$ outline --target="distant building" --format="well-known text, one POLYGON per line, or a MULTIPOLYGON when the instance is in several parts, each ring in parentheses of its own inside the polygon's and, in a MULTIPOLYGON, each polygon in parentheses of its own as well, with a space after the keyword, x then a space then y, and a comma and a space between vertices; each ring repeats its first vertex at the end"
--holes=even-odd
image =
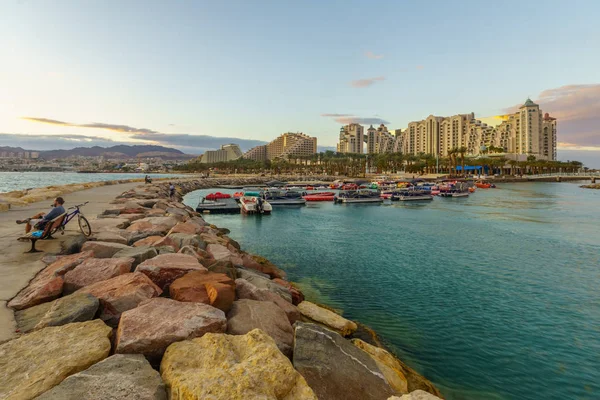
POLYGON ((281 135, 268 144, 254 147, 244 154, 244 158, 251 159, 258 161, 272 160, 278 158, 290 159, 296 156, 306 156, 316 154, 317 150, 317 138, 301 133, 293 133, 289 132, 281 135))
POLYGON ((235 160, 242 157, 242 152, 240 148, 237 144, 227 144, 221 146, 220 150, 210 150, 205 152, 201 159, 201 163, 213 163, 231 161, 235 160))
POLYGON ((364 128, 361 124, 352 123, 344 126, 340 129, 339 140, 337 147, 337 153, 356 153, 363 154, 364 132, 364 128))
POLYGON ((389 153, 394 152, 394 149, 396 141, 396 137, 390 133, 385 125, 382 124, 376 129, 371 125, 367 132, 367 154, 376 154, 389 153))
POLYGON ((266 145, 259 145, 247 151, 243 156, 246 159, 248 159, 256 161, 266 161, 267 159, 267 150, 266 145))

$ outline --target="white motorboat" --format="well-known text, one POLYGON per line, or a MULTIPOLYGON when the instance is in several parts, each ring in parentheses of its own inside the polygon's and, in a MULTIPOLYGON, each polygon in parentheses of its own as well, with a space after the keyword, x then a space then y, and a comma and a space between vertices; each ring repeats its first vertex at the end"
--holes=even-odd
POLYGON ((259 197, 251 196, 243 196, 239 199, 242 212, 249 214, 270 214, 272 210, 272 206, 268 202, 263 199, 259 197))

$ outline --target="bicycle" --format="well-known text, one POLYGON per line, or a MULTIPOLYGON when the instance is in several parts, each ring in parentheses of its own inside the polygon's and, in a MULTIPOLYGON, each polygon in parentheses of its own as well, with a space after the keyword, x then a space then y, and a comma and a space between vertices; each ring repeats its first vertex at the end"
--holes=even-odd
POLYGON ((50 236, 51 235, 59 231, 60 231, 61 235, 64 235, 65 227, 69 221, 70 222, 76 215, 78 218, 78 224, 80 229, 84 236, 89 237, 92 233, 91 226, 89 222, 79 209, 90 202, 86 202, 69 208, 67 210, 76 209, 72 212, 67 214, 64 219, 61 225, 51 232, 50 236))

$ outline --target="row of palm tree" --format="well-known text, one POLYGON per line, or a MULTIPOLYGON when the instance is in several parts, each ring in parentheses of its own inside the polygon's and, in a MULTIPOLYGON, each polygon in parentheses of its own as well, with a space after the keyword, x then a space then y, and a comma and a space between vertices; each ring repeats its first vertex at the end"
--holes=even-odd
POLYGON ((576 161, 565 162, 555 161, 537 160, 535 156, 529 156, 526 161, 519 161, 509 160, 502 156, 485 156, 473 157, 467 156, 467 147, 458 147, 450 150, 447 157, 436 157, 430 154, 423 153, 416 155, 397 153, 371 154, 346 154, 329 151, 307 155, 292 156, 286 159, 278 159, 263 161, 257 161, 245 159, 209 164, 204 164, 196 160, 174 168, 181 171, 201 172, 215 169, 224 173, 306 173, 336 175, 356 177, 365 176, 366 172, 381 174, 393 174, 401 172, 416 174, 430 174, 435 173, 453 175, 465 175, 465 169, 470 169, 470 173, 476 174, 481 173, 506 175, 519 175, 562 172, 575 172, 581 170, 583 163, 576 161))

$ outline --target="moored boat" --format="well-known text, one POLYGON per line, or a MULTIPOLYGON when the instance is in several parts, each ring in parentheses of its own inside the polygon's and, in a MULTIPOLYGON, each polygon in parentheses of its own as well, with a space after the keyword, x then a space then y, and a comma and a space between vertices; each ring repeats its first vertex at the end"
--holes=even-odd
POLYGON ((334 197, 334 203, 380 203, 384 200, 380 197, 380 193, 378 190, 364 189, 357 190, 350 190, 342 191, 334 197))
POLYGON ((240 204, 242 212, 248 214, 270 214, 272 210, 272 206, 268 202, 261 198, 256 196, 242 196, 240 199, 240 204))
POLYGON ((307 202, 322 201, 333 201, 335 196, 335 192, 315 192, 317 193, 312 193, 304 195, 303 197, 307 202))
POLYGON ((211 193, 205 196, 206 200, 213 201, 221 199, 225 199, 233 197, 229 194, 218 192, 214 192, 216 193, 211 193))
POLYGON ((260 197, 262 198, 272 205, 302 205, 306 203, 306 200, 302 196, 307 193, 293 190, 282 190, 270 189, 262 192, 260 197))

